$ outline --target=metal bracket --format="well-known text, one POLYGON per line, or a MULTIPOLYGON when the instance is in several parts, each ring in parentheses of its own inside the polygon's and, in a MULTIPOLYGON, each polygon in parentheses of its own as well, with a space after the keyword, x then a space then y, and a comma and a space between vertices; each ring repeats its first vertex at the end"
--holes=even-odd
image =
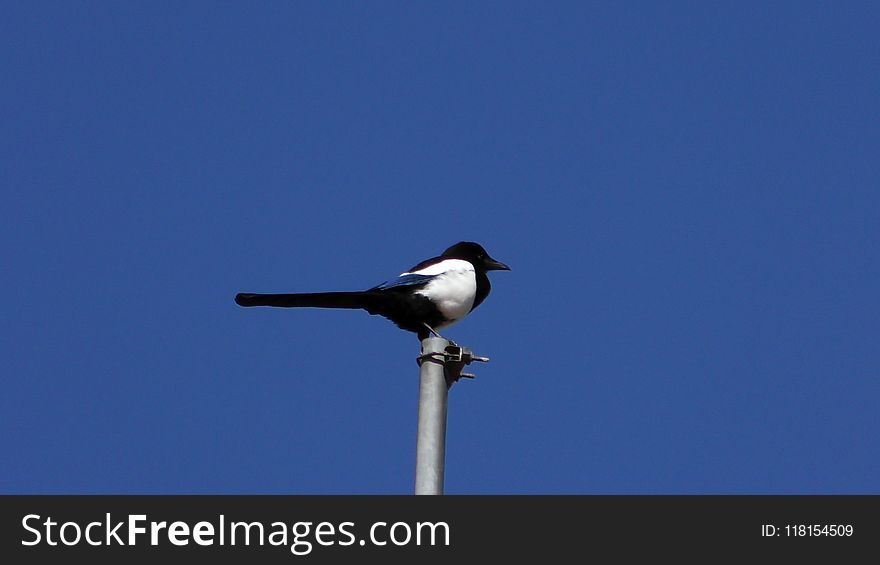
POLYGON ((421 355, 416 359, 419 366, 425 361, 439 363, 444 366, 448 388, 462 378, 474 379, 476 375, 469 373, 462 372, 464 367, 475 361, 484 363, 489 362, 489 358, 481 356, 474 355, 470 348, 460 346, 453 344, 449 344, 445 349, 445 353, 430 353, 421 355))

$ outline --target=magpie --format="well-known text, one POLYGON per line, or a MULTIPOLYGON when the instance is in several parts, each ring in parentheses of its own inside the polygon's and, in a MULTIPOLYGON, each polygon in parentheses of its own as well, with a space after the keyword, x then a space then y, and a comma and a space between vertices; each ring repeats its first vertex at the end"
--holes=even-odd
POLYGON ((362 309, 373 315, 383 316, 404 330, 416 333, 420 340, 432 334, 438 336, 437 330, 447 327, 462 319, 485 300, 491 288, 487 272, 493 270, 511 270, 507 265, 492 258, 481 245, 473 242, 460 242, 445 250, 441 255, 423 261, 393 279, 363 291, 283 294, 238 293, 234 300, 239 306, 306 307, 349 309, 362 309))

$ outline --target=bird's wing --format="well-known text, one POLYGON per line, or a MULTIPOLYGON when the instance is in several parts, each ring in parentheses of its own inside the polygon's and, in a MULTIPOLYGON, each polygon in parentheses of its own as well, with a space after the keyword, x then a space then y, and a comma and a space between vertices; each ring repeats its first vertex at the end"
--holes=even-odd
POLYGON ((399 287, 417 287, 424 286, 438 275, 406 274, 404 274, 396 278, 383 283, 368 290, 386 290, 399 287))

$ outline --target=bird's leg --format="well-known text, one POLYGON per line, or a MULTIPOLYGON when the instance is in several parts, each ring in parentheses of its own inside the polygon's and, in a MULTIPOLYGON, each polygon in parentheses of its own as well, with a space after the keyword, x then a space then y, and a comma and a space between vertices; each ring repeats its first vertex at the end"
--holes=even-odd
POLYGON ((423 324, 431 334, 432 334, 436 337, 443 339, 445 339, 428 324, 423 322, 423 324))
POLYGON ((428 324, 423 322, 423 324, 428 330, 428 331, 436 337, 442 339, 444 339, 454 346, 458 346, 457 345, 454 341, 447 338, 441 335, 436 331, 429 325, 428 324))

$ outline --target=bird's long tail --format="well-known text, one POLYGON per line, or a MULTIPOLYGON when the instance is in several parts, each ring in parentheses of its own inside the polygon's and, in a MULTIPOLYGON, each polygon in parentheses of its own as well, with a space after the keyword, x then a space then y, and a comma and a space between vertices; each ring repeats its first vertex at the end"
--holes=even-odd
POLYGON ((307 307, 353 309, 364 309, 372 313, 381 303, 381 295, 368 291, 359 292, 330 292, 286 294, 266 294, 240 293, 236 295, 235 302, 239 305, 245 307, 260 306, 283 307, 307 307))

